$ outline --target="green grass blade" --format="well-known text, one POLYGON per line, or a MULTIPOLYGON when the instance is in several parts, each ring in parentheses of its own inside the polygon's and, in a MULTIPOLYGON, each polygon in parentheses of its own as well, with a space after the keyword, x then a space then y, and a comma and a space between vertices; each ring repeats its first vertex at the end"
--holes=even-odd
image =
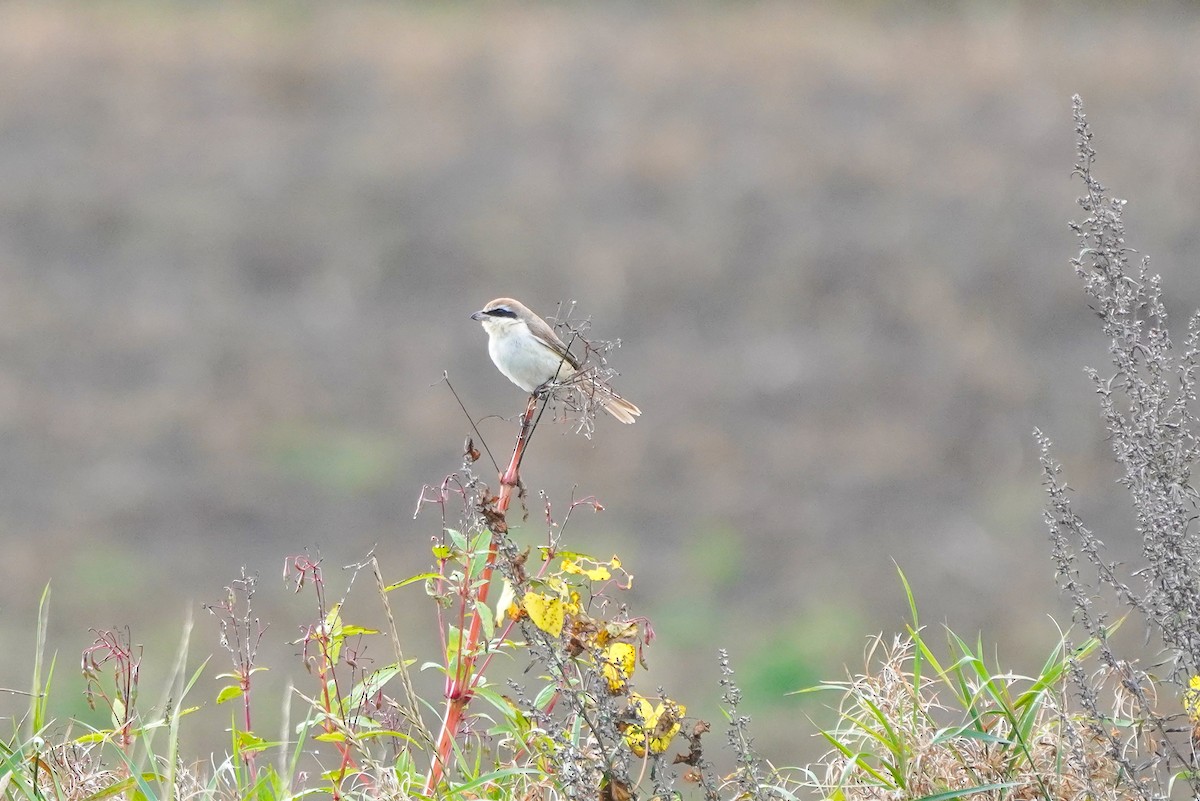
MULTIPOLYGON (((50 682, 50 674, 43 682, 43 673, 49 612, 50 584, 46 583, 40 599, 37 617, 33 675, 30 704, 30 737, 37 736, 45 728, 48 689, 50 682)), ((53 659, 51 660, 51 675, 53 670, 53 659)))
POLYGON ((953 799, 980 793, 1007 789, 1020 786, 1022 782, 1006 782, 1002 783, 996 783, 967 788, 962 788, 922 797, 917 799, 913 799, 913 801, 947 801, 953 799))

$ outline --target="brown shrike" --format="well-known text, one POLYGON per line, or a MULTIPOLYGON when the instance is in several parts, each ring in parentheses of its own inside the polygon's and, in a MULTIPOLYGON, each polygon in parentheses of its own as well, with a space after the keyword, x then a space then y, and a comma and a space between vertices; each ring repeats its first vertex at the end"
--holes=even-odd
MULTIPOLYGON (((472 315, 472 319, 480 322, 489 336, 488 350, 492 360, 499 370, 521 389, 533 394, 553 383, 566 383, 579 372, 581 364, 547 323, 521 303, 510 298, 497 298, 472 315)), ((637 406, 615 393, 606 383, 597 381, 587 388, 593 400, 620 422, 632 424, 641 413, 637 406)))

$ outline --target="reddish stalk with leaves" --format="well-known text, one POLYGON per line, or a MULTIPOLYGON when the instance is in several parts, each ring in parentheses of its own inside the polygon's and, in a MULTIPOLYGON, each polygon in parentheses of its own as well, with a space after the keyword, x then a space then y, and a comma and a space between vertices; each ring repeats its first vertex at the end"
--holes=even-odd
MULTIPOLYGON (((461 627, 467 632, 462 637, 453 674, 447 676, 445 695, 446 702, 435 752, 425 784, 425 793, 431 796, 441 780, 453 749, 455 737, 478 678, 475 668, 475 660, 482 630, 482 619, 478 611, 471 609, 469 627, 461 627)), ((524 452, 535 424, 535 417, 539 404, 539 396, 535 394, 530 397, 523 415, 517 440, 507 469, 500 477, 500 491, 490 509, 484 515, 493 534, 481 576, 480 586, 473 600, 475 606, 486 605, 492 583, 497 552, 497 535, 506 531, 505 518, 514 488, 520 484, 519 469, 524 452)))
POLYGON ((334 743, 339 755, 338 767, 328 773, 331 783, 331 796, 336 801, 343 799, 342 784, 348 775, 354 774, 369 787, 375 783, 368 772, 363 770, 355 759, 353 750, 355 735, 347 715, 345 699, 336 674, 344 639, 350 628, 342 623, 340 602, 331 607, 326 602, 324 581, 320 563, 305 556, 295 556, 286 560, 285 569, 295 583, 295 591, 299 592, 306 583, 311 582, 317 599, 320 622, 305 627, 303 637, 297 642, 302 645, 305 666, 318 677, 320 689, 316 704, 322 714, 320 724, 324 734, 334 743))

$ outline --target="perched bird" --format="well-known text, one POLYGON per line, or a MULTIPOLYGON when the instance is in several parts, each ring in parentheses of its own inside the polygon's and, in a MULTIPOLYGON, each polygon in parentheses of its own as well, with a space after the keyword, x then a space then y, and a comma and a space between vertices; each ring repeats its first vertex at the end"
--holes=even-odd
MULTIPOLYGON (((510 298, 499 298, 489 302, 484 308, 471 315, 472 319, 480 322, 489 336, 488 351, 497 368, 517 386, 532 394, 551 384, 567 382, 579 372, 581 364, 547 323, 520 302, 510 298)), ((641 413, 637 406, 615 393, 606 383, 595 381, 585 388, 593 399, 607 412, 620 422, 632 424, 641 413)))

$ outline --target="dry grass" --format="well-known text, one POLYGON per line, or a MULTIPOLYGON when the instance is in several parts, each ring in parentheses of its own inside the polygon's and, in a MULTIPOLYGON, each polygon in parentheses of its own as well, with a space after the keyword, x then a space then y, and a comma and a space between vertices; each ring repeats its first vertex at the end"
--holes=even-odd
MULTIPOLYGON (((1041 675, 1030 677, 986 670, 982 655, 949 633, 952 655, 944 667, 937 662, 919 631, 889 641, 874 638, 867 652, 867 669, 843 682, 824 685, 817 689, 840 692, 839 726, 823 734, 834 747, 811 771, 814 777, 810 784, 825 797, 854 801, 900 801, 904 799, 967 796, 999 800, 1079 801, 1086 798, 1113 801, 1130 798, 1121 762, 1113 758, 1110 739, 1094 735, 1095 722, 1069 703, 1069 666, 1096 648, 1093 642, 1083 652, 1065 656, 1060 648, 1050 656, 1041 675)), ((1132 728, 1122 738, 1131 749, 1142 745, 1132 728)))

